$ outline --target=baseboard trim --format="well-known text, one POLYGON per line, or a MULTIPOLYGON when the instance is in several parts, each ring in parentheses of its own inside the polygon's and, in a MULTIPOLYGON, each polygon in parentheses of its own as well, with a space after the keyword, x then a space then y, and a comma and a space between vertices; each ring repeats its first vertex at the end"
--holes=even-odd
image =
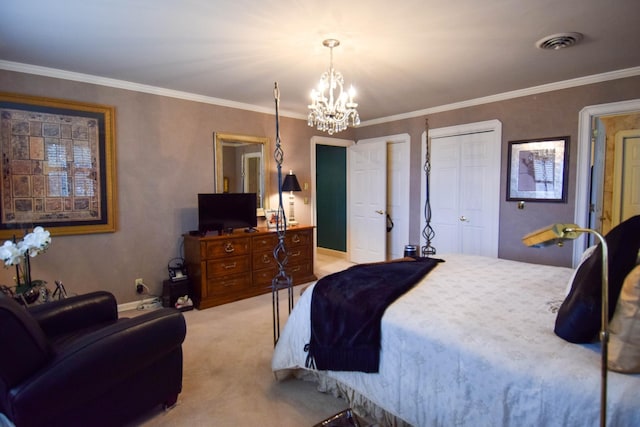
POLYGON ((317 254, 331 256, 337 258, 348 260, 348 253, 331 249, 319 247, 317 247, 316 250, 317 254))
POLYGON ((124 311, 137 310, 143 311, 148 310, 162 306, 161 301, 159 297, 149 297, 141 300, 120 304, 116 307, 119 313, 124 311))

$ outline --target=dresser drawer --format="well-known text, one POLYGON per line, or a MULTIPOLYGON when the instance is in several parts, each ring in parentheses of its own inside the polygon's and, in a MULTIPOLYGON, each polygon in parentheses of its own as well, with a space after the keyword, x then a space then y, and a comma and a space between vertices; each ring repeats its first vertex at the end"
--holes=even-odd
POLYGON ((220 277, 207 280, 207 293, 208 298, 214 297, 231 295, 249 289, 251 286, 251 275, 248 271, 247 273, 233 275, 220 277))
POLYGON ((304 283, 315 280, 315 276, 313 274, 313 266, 312 262, 308 261, 300 264, 295 264, 287 265, 285 270, 292 278, 294 284, 299 284, 304 283))
MULTIPOLYGON (((308 260, 305 262, 294 264, 287 264, 285 271, 292 279, 294 285, 305 283, 316 279, 313 273, 313 264, 308 260)), ((277 265, 273 267, 264 269, 253 272, 253 278, 254 286, 265 287, 270 287, 272 283, 272 279, 277 275, 278 271, 277 265)))
POLYGON ((249 259, 249 255, 245 256, 233 257, 210 260, 207 261, 207 279, 230 275, 239 273, 250 272, 249 259))
POLYGON ((253 282, 255 287, 262 288, 271 288, 273 278, 275 277, 278 271, 277 267, 272 266, 272 267, 260 270, 254 271, 253 274, 253 282))
POLYGON ((272 252, 274 248, 277 244, 279 240, 277 234, 269 234, 267 235, 257 236, 252 238, 252 251, 254 252, 270 251, 272 252))
POLYGON ((287 230, 285 238, 285 244, 287 248, 297 246, 312 246, 312 235, 310 230, 299 231, 291 230, 287 230))
MULTIPOLYGON (((312 244, 311 240, 312 238, 310 231, 293 231, 287 230, 284 241, 286 248, 298 246, 306 246, 310 247, 312 244)), ((272 252, 280 240, 275 232, 274 234, 254 237, 252 241, 252 251, 254 252, 268 251, 272 252)))
MULTIPOLYGON (((273 252, 263 252, 259 253, 254 253, 252 261, 253 262, 252 267, 254 270, 278 266, 276 259, 274 257, 273 252)), ((292 265, 301 263, 309 260, 311 256, 308 248, 302 247, 294 247, 290 248, 286 247, 288 255, 287 260, 287 264, 292 265)))
POLYGON ((288 264, 291 265, 298 264, 309 260, 311 256, 310 251, 308 247, 295 247, 287 248, 288 258, 288 264))
POLYGON ((205 258, 208 259, 237 256, 249 254, 250 250, 250 240, 247 238, 228 238, 226 239, 210 242, 206 242, 205 254, 205 258))
POLYGON ((252 265, 252 269, 255 270, 267 268, 272 268, 277 267, 277 263, 273 255, 273 251, 263 251, 265 252, 256 253, 254 252, 252 260, 253 264, 252 265))

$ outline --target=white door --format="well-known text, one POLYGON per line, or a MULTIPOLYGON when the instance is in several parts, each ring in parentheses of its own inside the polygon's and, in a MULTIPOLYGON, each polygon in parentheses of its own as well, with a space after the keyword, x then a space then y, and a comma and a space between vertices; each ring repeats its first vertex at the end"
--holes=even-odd
POLYGON ((438 253, 462 253, 498 257, 498 238, 500 187, 501 125, 497 120, 472 124, 431 130, 430 161, 431 167, 430 190, 431 226, 435 233, 432 243, 438 253))
POLYGON ((386 141, 361 143, 349 147, 348 157, 349 169, 348 177, 349 223, 349 246, 350 260, 355 263, 377 262, 385 260, 386 244, 386 165, 386 141))
POLYGON ((387 214, 393 227, 391 231, 386 233, 386 259, 394 259, 401 258, 404 254, 404 249, 405 245, 416 242, 409 241, 409 217, 408 213, 409 205, 410 170, 409 166, 410 162, 409 157, 409 135, 405 134, 402 139, 389 141, 387 143, 387 201, 386 208, 387 214))
POLYGON ((621 131, 616 134, 614 169, 614 188, 612 212, 612 227, 633 216, 640 214, 640 129, 621 131))

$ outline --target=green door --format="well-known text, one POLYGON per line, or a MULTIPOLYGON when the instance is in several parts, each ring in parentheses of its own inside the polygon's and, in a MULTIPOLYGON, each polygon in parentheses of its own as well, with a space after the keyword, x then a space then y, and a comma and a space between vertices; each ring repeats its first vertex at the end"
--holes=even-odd
POLYGON ((347 222, 346 210, 347 202, 347 194, 346 175, 347 171, 346 156, 346 147, 323 145, 316 145, 316 180, 317 246, 323 248, 346 252, 347 248, 346 244, 347 234, 346 226, 347 222))

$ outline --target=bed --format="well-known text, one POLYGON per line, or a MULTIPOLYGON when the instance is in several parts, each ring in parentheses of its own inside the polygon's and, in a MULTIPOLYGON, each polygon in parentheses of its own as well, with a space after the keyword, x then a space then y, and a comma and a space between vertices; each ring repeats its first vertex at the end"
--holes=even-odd
MULTIPOLYGON (((382 319, 379 373, 323 371, 307 368, 305 346, 310 340, 310 308, 314 284, 307 288, 296 303, 274 350, 271 367, 279 380, 291 375, 317 381, 320 389, 345 397, 354 410, 385 425, 440 426, 577 426, 598 425, 600 401, 600 347, 598 343, 572 344, 555 335, 553 329, 556 313, 564 298, 573 270, 569 268, 546 266, 478 256, 453 254, 438 256, 444 260, 417 284, 387 308, 382 319)), ((640 376, 609 372, 607 420, 610 426, 640 425, 640 376)))

